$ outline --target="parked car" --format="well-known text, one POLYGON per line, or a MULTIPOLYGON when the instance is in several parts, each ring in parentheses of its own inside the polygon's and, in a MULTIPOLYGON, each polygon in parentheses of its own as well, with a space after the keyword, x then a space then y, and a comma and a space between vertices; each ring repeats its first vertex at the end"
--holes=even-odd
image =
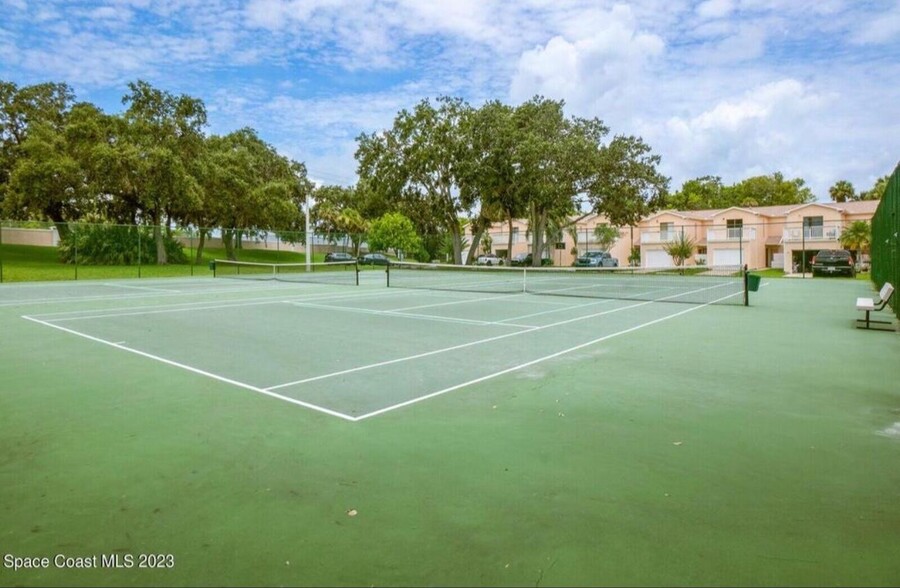
POLYGON ((845 250, 821 250, 813 257, 812 264, 812 272, 814 276, 822 274, 844 274, 854 278, 855 270, 854 261, 849 251, 845 250))
POLYGON ((605 251, 589 251, 576 259, 573 265, 577 267, 618 267, 618 260, 605 251))
POLYGON ((354 257, 352 254, 344 252, 327 252, 324 261, 327 262, 343 262, 354 261, 354 257))
POLYGON ((368 253, 359 258, 358 262, 362 265, 389 265, 389 258, 385 255, 381 253, 368 253))
MULTIPOLYGON (((526 254, 521 253, 514 256, 511 261, 511 266, 532 267, 533 257, 531 253, 526 254)), ((552 260, 548 258, 544 258, 540 261, 542 266, 548 266, 552 265, 552 260)))
POLYGON ((504 261, 499 257, 495 255, 492 254, 488 255, 483 255, 478 257, 476 261, 476 265, 487 265, 485 266, 502 265, 504 261))

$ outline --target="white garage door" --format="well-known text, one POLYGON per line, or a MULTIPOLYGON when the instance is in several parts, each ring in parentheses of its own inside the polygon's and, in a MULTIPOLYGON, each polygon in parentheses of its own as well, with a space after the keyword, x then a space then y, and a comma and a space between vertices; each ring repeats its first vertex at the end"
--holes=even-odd
POLYGON ((712 249, 712 260, 711 265, 716 266, 730 266, 739 267, 742 262, 741 252, 740 249, 712 249))
POLYGON ((654 268, 669 267, 673 267, 673 261, 670 255, 663 250, 650 250, 644 252, 642 256, 642 263, 643 267, 654 268))

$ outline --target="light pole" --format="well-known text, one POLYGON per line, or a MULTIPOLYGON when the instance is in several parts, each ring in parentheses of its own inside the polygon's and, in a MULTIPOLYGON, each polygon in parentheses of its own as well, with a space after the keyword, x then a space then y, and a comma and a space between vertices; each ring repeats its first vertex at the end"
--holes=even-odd
POLYGON ((305 216, 305 251, 306 271, 311 272, 311 248, 310 241, 311 243, 310 220, 310 210, 311 200, 308 191, 306 195, 305 216))

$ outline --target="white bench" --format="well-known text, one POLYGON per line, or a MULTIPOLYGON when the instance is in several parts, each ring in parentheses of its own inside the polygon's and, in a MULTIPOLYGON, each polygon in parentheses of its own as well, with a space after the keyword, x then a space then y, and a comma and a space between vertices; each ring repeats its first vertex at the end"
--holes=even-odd
MULTIPOLYGON (((863 328, 870 329, 872 324, 883 325, 891 325, 892 321, 882 321, 870 320, 870 312, 875 311, 881 311, 886 305, 894 293, 894 288, 891 284, 886 282, 881 289, 877 300, 863 297, 857 298, 856 306, 858 310, 865 311, 865 319, 857 319, 857 328, 863 328)), ((892 329, 885 329, 881 328, 881 330, 894 330, 892 329)))

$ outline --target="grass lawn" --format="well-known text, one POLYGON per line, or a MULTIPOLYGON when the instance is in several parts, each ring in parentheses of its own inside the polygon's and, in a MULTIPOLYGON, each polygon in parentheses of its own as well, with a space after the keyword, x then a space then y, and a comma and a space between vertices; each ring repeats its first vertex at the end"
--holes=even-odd
MULTIPOLYGON (((215 259, 223 259, 227 257, 223 248, 205 248, 200 263, 157 265, 104 265, 74 265, 60 262, 56 248, 48 247, 0 244, 0 264, 3 282, 97 279, 203 276, 211 276, 208 263, 215 259)), ((305 263, 305 254, 296 252, 272 249, 248 249, 237 250, 237 260, 264 263, 305 263)), ((324 261, 324 252, 313 254, 313 262, 324 261)), ((184 248, 185 255, 191 258, 192 249, 184 248)))

